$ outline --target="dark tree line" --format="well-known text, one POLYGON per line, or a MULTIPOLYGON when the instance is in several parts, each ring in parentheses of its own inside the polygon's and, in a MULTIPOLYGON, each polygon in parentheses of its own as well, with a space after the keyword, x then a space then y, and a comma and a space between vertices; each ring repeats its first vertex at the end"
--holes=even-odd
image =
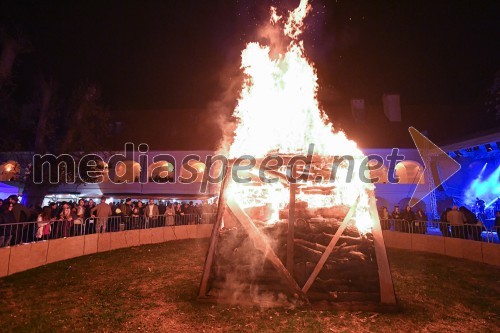
MULTIPOLYGON (((33 172, 31 162, 30 154, 20 154, 21 151, 37 154, 71 154, 76 161, 82 156, 88 153, 102 152, 109 137, 110 112, 100 104, 100 90, 96 84, 84 81, 77 83, 70 89, 62 89, 56 77, 48 73, 38 73, 29 78, 17 76, 16 69, 24 64, 19 60, 23 54, 36 52, 27 39, 15 34, 10 34, 0 29, 0 151, 19 162, 23 171, 19 180, 24 183, 23 196, 27 205, 40 204, 50 187, 56 184, 34 184, 30 176, 33 172), (32 88, 29 92, 19 93, 19 87, 21 83, 32 88), (30 80, 29 85, 20 80, 30 80)), ((51 172, 65 172, 64 168, 50 167, 51 172)), ((77 179, 76 175, 68 175, 77 179)))

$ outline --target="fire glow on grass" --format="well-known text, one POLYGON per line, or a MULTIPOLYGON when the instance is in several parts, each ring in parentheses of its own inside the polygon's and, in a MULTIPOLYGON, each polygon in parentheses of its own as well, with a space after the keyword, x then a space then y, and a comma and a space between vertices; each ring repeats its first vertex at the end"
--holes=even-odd
MULTIPOLYGON (((349 140, 343 132, 334 132, 333 126, 319 106, 317 98, 318 85, 316 71, 312 63, 305 57, 303 40, 298 39, 304 27, 304 19, 311 8, 307 0, 302 0, 294 11, 289 12, 286 19, 278 15, 276 8, 271 7, 271 23, 276 29, 281 28, 282 38, 289 41, 286 49, 276 57, 271 57, 271 47, 254 42, 248 43, 241 56, 242 62, 241 67, 245 75, 243 86, 233 115, 238 122, 228 154, 231 159, 244 155, 251 155, 257 158, 262 158, 276 150, 280 154, 304 154, 311 143, 315 145, 314 154, 323 157, 351 155, 356 163, 350 183, 346 181, 348 163, 341 163, 337 170, 335 180, 329 183, 324 181, 314 186, 335 186, 333 193, 327 196, 323 195, 299 193, 296 200, 307 201, 310 207, 330 207, 336 205, 351 206, 360 195, 360 202, 355 217, 358 228, 363 231, 367 231, 373 226, 368 211, 368 191, 373 190, 374 185, 362 182, 358 174, 360 163, 365 157, 354 141, 349 140)), ((256 190, 238 184, 232 183, 228 190, 244 206, 261 205, 264 201, 272 205, 275 212, 284 207, 288 201, 288 195, 282 184, 265 184, 259 196, 256 190)), ((276 213, 273 219, 278 218, 276 213)))

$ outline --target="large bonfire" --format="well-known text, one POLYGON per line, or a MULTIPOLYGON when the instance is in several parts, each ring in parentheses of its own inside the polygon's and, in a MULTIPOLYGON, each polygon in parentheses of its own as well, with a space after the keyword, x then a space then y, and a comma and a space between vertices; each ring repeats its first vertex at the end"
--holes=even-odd
MULTIPOLYGON (((341 205, 352 206, 359 195, 360 199, 355 217, 358 228, 367 232, 371 226, 371 220, 367 213, 368 200, 367 191, 372 190, 374 185, 362 181, 359 174, 365 157, 354 141, 348 139, 342 131, 335 131, 327 116, 320 108, 317 98, 318 80, 314 66, 305 56, 304 45, 300 37, 304 24, 304 19, 311 8, 307 0, 301 0, 300 5, 285 18, 277 14, 276 8, 271 7, 271 23, 282 30, 282 38, 289 40, 286 50, 273 57, 276 51, 267 46, 254 42, 248 43, 242 54, 241 67, 246 75, 238 102, 233 115, 238 122, 228 152, 229 158, 237 158, 244 155, 250 155, 256 158, 263 158, 271 154, 292 155, 308 153, 310 144, 314 145, 315 165, 310 171, 308 185, 327 190, 333 188, 327 196, 313 194, 309 191, 299 193, 297 200, 307 202, 310 208, 337 206, 341 205), (348 159, 336 159, 343 162, 335 166, 334 157, 351 156, 355 166, 350 165, 348 159), (332 165, 335 169, 332 174, 332 165)), ((250 194, 247 186, 231 186, 231 194, 237 196, 245 207, 258 205, 266 202, 272 205, 275 213, 287 203, 288 196, 281 183, 264 187, 269 196, 250 194)), ((274 214, 268 221, 274 222, 278 215, 274 214)))
POLYGON ((318 83, 315 68, 305 55, 303 42, 299 39, 310 7, 307 0, 301 0, 300 5, 285 18, 278 15, 276 8, 271 8, 271 25, 280 30, 287 47, 282 51, 257 43, 249 43, 242 53, 242 68, 245 78, 234 114, 237 123, 234 134, 227 142, 226 152, 232 161, 255 161, 255 167, 241 175, 246 181, 231 181, 228 175, 221 189, 222 194, 200 288, 200 298, 240 304, 250 304, 264 306, 296 304, 316 300, 332 305, 344 301, 380 301, 382 294, 377 261, 386 255, 378 256, 372 232, 372 216, 374 208, 373 184, 363 181, 368 174, 365 157, 354 141, 348 140, 343 132, 335 132, 326 115, 320 109, 317 98, 318 83), (300 182, 289 181, 299 175, 305 175, 300 182), (277 181, 268 182, 272 178, 277 181))

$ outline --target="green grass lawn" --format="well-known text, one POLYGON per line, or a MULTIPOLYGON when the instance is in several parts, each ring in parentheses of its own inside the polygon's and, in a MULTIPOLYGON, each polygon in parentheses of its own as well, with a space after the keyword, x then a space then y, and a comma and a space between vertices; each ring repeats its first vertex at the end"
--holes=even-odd
POLYGON ((262 309, 200 303, 196 299, 206 251, 209 240, 184 240, 112 251, 73 259, 49 265, 0 279, 0 332, 58 332, 62 331, 109 332, 159 332, 397 332, 498 332, 500 321, 500 269, 493 266, 431 254, 394 250, 388 251, 397 297, 402 309, 399 313, 334 312, 299 309, 262 309))

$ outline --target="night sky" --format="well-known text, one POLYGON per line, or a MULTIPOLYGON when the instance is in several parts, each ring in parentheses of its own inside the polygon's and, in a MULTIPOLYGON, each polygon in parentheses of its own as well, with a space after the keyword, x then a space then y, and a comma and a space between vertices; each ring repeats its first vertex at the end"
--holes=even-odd
MULTIPOLYGON (((138 115, 165 120, 165 129, 173 127, 171 119, 182 118, 178 111, 160 113, 151 110, 200 110, 199 119, 216 117, 204 111, 212 102, 221 100, 231 82, 238 82, 239 55, 245 43, 256 40, 257 27, 268 18, 269 5, 274 4, 281 8, 294 8, 299 1, 18 1, 0 3, 0 26, 10 33, 21 34, 33 44, 32 52, 19 56, 14 72, 18 99, 27 98, 32 90, 33 77, 41 75, 54 77, 62 88, 70 90, 80 82, 96 82, 102 90, 102 103, 111 110, 115 119, 137 120, 138 115)), ((346 118, 345 105, 354 97, 362 98, 375 109, 380 106, 382 93, 401 93, 403 116, 407 122, 418 121, 411 113, 404 113, 406 105, 446 105, 442 112, 434 112, 432 108, 422 108, 423 115, 429 122, 442 123, 451 117, 467 119, 480 115, 496 71, 500 70, 500 14, 498 1, 339 1, 312 0, 313 12, 306 20, 307 28, 304 37, 307 56, 316 64, 321 87, 320 99, 333 120, 346 118)), ((199 148, 210 148, 204 142, 199 148)), ((183 148, 196 148, 194 143, 183 148)))

